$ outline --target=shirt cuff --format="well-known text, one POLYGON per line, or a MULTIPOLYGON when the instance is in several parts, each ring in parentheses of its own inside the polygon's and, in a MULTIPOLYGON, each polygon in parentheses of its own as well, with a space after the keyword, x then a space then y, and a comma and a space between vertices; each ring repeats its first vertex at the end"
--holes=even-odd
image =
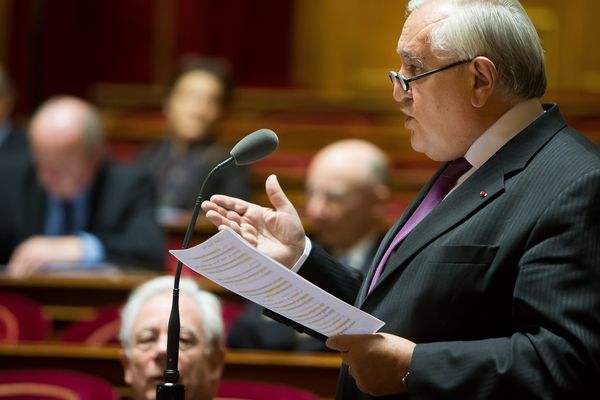
POLYGON ((84 266, 90 268, 105 260, 105 251, 103 246, 100 240, 96 236, 91 234, 87 232, 80 232, 78 235, 82 242, 83 250, 83 255, 82 259, 84 266))
POLYGON ((309 238, 305 236, 305 246, 304 250, 302 254, 298 260, 291 269, 292 272, 298 272, 298 271, 302 266, 310 253, 312 249, 312 244, 309 238))

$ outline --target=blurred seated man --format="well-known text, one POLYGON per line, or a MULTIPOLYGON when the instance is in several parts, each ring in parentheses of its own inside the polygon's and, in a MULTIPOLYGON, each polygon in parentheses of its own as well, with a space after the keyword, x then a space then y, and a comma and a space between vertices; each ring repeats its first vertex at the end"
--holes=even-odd
POLYGON ((136 168, 119 166, 108 160, 105 154, 104 134, 99 114, 91 104, 75 97, 61 96, 46 101, 33 116, 28 132, 33 162, 0 171, 0 186, 11 190, 4 190, 0 210, 0 264, 8 264, 8 273, 17 276, 26 276, 47 265, 94 268, 103 262, 162 270, 165 246, 163 234, 155 219, 155 188, 151 178, 136 168))
POLYGON ((385 153, 372 143, 357 139, 349 139, 335 142, 325 147, 315 155, 309 167, 306 184, 306 195, 305 216, 313 228, 315 240, 344 264, 357 269, 366 274, 380 242, 385 225, 385 209, 390 197, 389 177, 390 173, 388 161, 385 153))
MULTIPOLYGON (((335 142, 325 147, 316 154, 309 167, 306 182, 306 194, 305 217, 312 226, 316 241, 328 249, 333 256, 349 267, 359 269, 364 275, 368 269, 382 238, 382 229, 384 229, 385 208, 390 196, 389 177, 390 172, 386 155, 378 147, 367 141, 355 139, 348 139, 335 142)), ((262 315, 262 308, 256 304, 247 303, 242 314, 232 325, 228 340, 228 346, 232 348, 256 348, 307 351, 326 351, 324 344, 306 335, 299 334, 291 328, 262 315)))
MULTIPOLYGON (((166 359, 167 331, 172 299, 173 281, 172 276, 162 276, 145 283, 132 292, 122 311, 122 321, 120 335, 123 351, 121 358, 123 364, 125 381, 132 387, 132 400, 148 400, 156 398, 156 386, 162 382, 166 359)), ((179 383, 184 384, 186 399, 203 400, 212 399, 221 377, 225 362, 224 331, 219 301, 214 295, 199 288, 195 281, 189 278, 182 278, 180 282, 179 310, 180 318, 179 370, 180 375, 179 383)))
POLYGON ((0 167, 7 168, 10 162, 18 161, 26 157, 28 153, 28 148, 25 134, 21 131, 11 119, 14 103, 14 89, 12 83, 2 67, 0 67, 0 167))
MULTIPOLYGON (((169 85, 167 95, 162 107, 168 126, 168 136, 162 141, 144 150, 138 159, 138 163, 151 171, 157 183, 159 191, 159 206, 164 210, 192 208, 199 193, 204 180, 214 166, 229 157, 229 149, 217 143, 215 125, 222 115, 231 98, 232 86, 227 64, 217 59, 189 58, 182 66, 169 85)), ((249 193, 249 183, 247 169, 243 167, 229 166, 217 174, 206 189, 206 198, 215 193, 221 193, 243 198, 247 198, 249 193)))

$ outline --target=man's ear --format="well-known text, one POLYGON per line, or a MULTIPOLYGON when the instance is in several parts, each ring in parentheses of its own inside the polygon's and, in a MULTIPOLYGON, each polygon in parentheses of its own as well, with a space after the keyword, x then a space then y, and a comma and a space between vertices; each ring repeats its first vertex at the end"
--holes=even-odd
POLYGON ((120 349, 119 354, 119 358, 123 367, 124 373, 124 379, 127 384, 130 385, 132 384, 132 379, 130 367, 130 361, 128 357, 126 355, 123 349, 120 349))
POLYGON ((474 77, 471 100, 473 107, 480 108, 484 106, 496 89, 498 76, 498 72, 495 65, 489 58, 483 56, 479 56, 474 58, 470 65, 470 70, 474 77))

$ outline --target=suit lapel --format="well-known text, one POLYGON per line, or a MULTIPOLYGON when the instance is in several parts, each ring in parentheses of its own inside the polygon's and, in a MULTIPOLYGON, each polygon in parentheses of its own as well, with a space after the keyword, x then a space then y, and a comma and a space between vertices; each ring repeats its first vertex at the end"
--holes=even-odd
MULTIPOLYGON (((546 114, 539 118, 509 142, 495 154, 480 168, 441 202, 423 221, 416 226, 403 242, 395 256, 388 262, 372 293, 395 271, 409 261, 412 257, 437 238, 459 224, 491 202, 498 198, 504 190, 506 179, 518 173, 544 144, 566 125, 556 105, 545 106, 546 114), (480 192, 485 192, 487 196, 482 196, 480 192)), ((435 180, 435 176, 411 205, 409 213, 405 213, 388 233, 378 251, 375 262, 372 266, 365 284, 361 287, 358 304, 361 305, 366 300, 368 287, 373 275, 376 266, 393 237, 417 206, 435 180)), ((435 175, 443 171, 446 165, 435 175)))
POLYGON ((378 282, 374 289, 398 268, 437 238, 459 224, 469 216, 494 199, 504 190, 504 182, 502 170, 498 165, 490 165, 486 162, 487 168, 478 170, 445 199, 420 223, 416 226, 401 244, 396 256, 392 258, 384 270, 378 282), (484 190, 488 195, 483 197, 479 194, 484 190))

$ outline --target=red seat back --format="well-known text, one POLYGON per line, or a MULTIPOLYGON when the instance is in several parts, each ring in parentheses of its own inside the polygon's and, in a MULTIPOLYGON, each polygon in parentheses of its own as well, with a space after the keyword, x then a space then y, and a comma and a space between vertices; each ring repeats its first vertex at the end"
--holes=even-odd
POLYGON ((11 343, 15 343, 21 341, 38 341, 46 339, 50 331, 50 322, 40 305, 34 301, 26 297, 16 294, 4 292, 0 294, 0 342, 11 343))
POLYGON ((32 369, 30 370, 0 371, 0 399, 29 400, 118 400, 119 396, 108 382, 96 377, 72 371, 60 370, 52 370, 32 369))
POLYGON ((108 344, 119 344, 118 334, 120 327, 120 306, 115 305, 111 306, 107 306, 97 311, 94 317, 88 320, 77 321, 72 323, 64 329, 60 336, 60 341, 81 343, 93 346, 100 346, 108 344))

